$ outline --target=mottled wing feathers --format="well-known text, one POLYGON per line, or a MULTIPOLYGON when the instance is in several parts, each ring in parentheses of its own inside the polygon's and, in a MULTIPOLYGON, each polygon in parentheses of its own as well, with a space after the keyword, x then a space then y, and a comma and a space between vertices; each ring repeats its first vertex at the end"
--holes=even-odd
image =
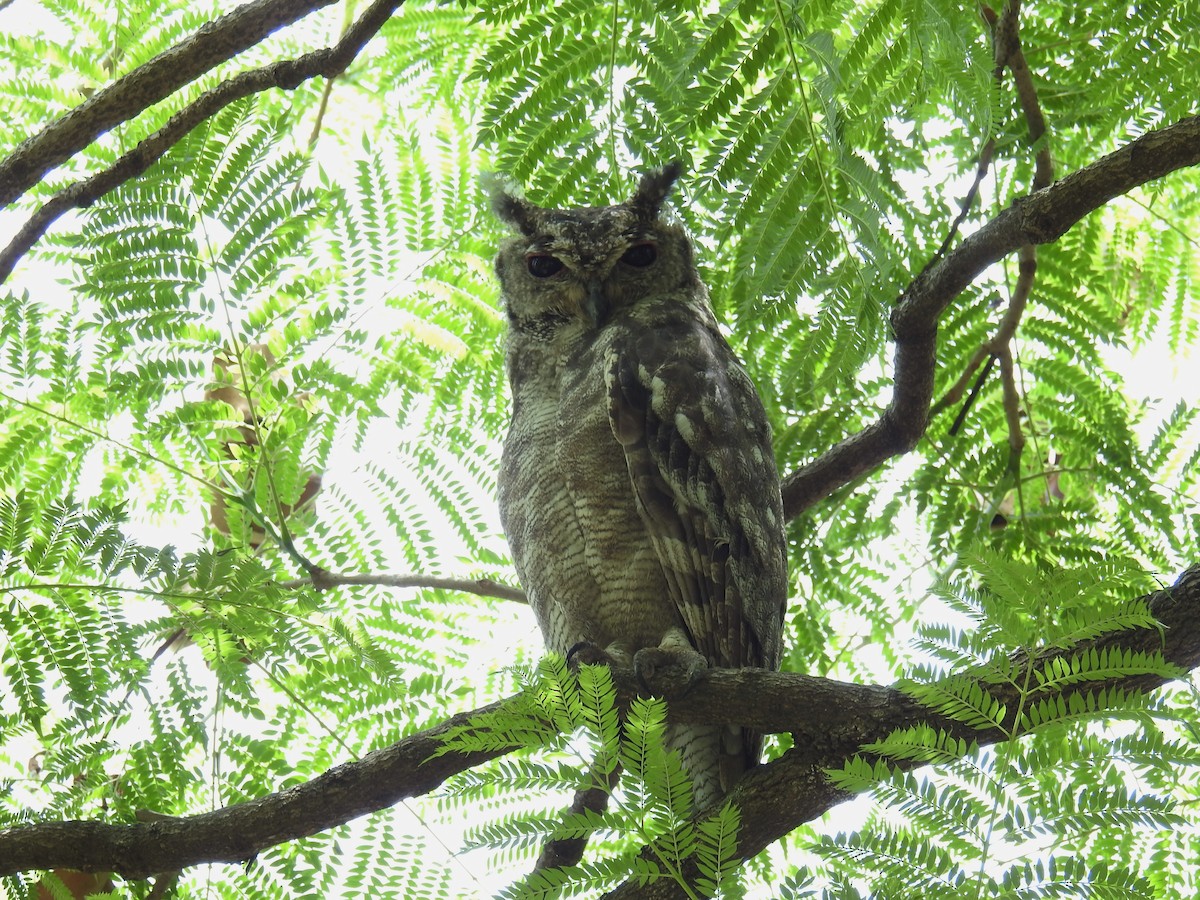
POLYGON ((612 343, 604 361, 612 431, 623 448, 639 510, 666 576, 670 597, 697 649, 716 667, 778 667, 786 581, 781 502, 766 417, 753 386, 721 336, 688 305, 675 303, 646 309, 612 343))

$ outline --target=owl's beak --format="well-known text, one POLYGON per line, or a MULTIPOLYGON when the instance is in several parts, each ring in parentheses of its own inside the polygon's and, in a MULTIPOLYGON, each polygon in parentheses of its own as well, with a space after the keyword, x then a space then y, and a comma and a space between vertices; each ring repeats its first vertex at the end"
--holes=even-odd
POLYGON ((594 326, 599 327, 603 325, 609 314, 609 303, 602 281, 590 279, 586 283, 587 292, 583 304, 583 311, 594 326))

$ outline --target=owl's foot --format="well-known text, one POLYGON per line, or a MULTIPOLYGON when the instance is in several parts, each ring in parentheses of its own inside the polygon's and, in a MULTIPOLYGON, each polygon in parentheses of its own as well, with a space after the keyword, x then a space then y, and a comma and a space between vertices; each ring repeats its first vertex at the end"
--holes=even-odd
POLYGON ((704 656, 689 646, 677 645, 650 647, 639 650, 634 657, 634 670, 640 682, 650 693, 667 698, 685 696, 703 676, 708 664, 704 656))

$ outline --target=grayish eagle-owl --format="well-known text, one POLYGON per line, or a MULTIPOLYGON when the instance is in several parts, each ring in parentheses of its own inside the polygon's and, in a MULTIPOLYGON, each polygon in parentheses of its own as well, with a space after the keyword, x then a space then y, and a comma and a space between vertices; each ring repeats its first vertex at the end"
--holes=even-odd
MULTIPOLYGON (((494 211, 515 233, 501 244, 495 264, 509 321, 507 364, 513 407, 499 478, 500 513, 517 570, 549 649, 565 655, 582 644, 590 657, 653 665, 778 668, 787 582, 782 504, 767 418, 753 384, 719 331, 683 225, 662 207, 681 169, 673 165, 645 174, 632 198, 620 205, 559 210, 538 207, 504 186, 492 187, 494 211)), ((680 752, 700 809, 720 798, 761 753, 761 736, 736 726, 669 725, 666 743, 680 752)))

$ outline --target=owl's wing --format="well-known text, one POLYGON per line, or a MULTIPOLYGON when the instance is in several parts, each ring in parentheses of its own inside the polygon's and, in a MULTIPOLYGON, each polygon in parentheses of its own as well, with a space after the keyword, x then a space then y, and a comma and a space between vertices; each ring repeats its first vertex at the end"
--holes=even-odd
POLYGON ((694 308, 677 302, 617 332, 606 354, 605 367, 610 419, 614 434, 623 447, 639 510, 665 574, 671 598, 697 650, 715 667, 778 667, 787 581, 781 497, 767 419, 755 388, 713 323, 704 321, 694 308))

